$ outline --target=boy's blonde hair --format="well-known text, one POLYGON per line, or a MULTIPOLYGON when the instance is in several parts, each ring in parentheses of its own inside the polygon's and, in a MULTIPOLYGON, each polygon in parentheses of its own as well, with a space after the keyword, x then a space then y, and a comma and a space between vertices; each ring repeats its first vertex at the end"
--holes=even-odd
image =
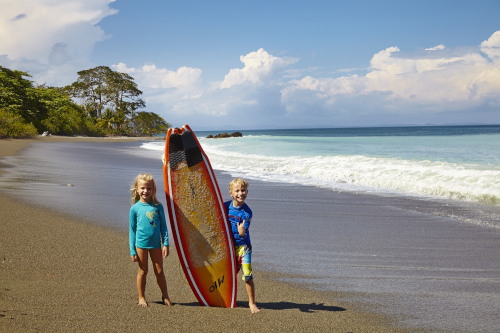
POLYGON ((149 181, 153 182, 152 199, 152 200, 155 205, 159 204, 159 203, 156 197, 156 185, 153 176, 149 173, 143 173, 145 174, 141 174, 137 175, 135 179, 132 187, 130 191, 131 191, 131 204, 133 205, 139 201, 140 197, 137 191, 137 188, 140 181, 149 181))
POLYGON ((242 186, 246 189, 248 189, 249 183, 247 182, 241 178, 235 178, 237 179, 233 179, 229 184, 229 188, 230 192, 232 191, 234 187, 238 185, 241 186, 242 186))

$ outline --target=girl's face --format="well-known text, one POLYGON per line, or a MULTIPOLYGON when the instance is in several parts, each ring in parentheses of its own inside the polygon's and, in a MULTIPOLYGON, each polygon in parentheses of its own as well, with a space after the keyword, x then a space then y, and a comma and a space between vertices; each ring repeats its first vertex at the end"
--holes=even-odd
POLYGON ((150 202, 151 200, 154 188, 154 182, 152 181, 139 181, 137 185, 137 186, 136 190, 139 195, 140 199, 141 202, 146 203, 150 202))

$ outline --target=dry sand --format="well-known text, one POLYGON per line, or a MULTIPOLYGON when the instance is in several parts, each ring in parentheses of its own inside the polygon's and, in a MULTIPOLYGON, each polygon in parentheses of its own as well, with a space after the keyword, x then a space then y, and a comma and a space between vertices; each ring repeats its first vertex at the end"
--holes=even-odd
MULTIPOLYGON (((174 246, 165 262, 166 275, 170 297, 175 306, 170 307, 160 304, 161 295, 152 273, 148 277, 146 296, 150 306, 146 308, 137 307, 137 292, 135 282, 137 266, 129 260, 128 235, 113 229, 94 225, 63 214, 18 201, 3 195, 0 200, 0 331, 4 332, 129 331, 147 332, 164 331, 177 332, 184 331, 235 332, 244 331, 267 332, 279 331, 296 332, 415 332, 419 330, 398 328, 398 318, 391 318, 368 312, 363 305, 343 300, 357 296, 344 293, 322 293, 299 288, 291 284, 276 281, 270 273, 256 272, 256 299, 261 312, 253 315, 249 311, 243 283, 239 282, 238 297, 238 309, 211 308, 200 306, 181 275, 178 258, 174 246)), ((69 140, 93 140, 97 139, 51 137, 31 140, 0 140, 0 157, 16 154, 36 140, 52 141, 69 140)))

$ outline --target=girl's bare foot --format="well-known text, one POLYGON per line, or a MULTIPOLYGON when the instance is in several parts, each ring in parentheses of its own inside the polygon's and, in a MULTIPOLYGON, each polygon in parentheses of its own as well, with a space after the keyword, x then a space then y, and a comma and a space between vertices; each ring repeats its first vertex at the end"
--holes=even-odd
POLYGON ((260 312, 260 308, 259 310, 256 304, 249 304, 250 309, 252 313, 256 313, 260 312))
POLYGON ((164 298, 162 295, 163 304, 170 306, 172 306, 172 304, 170 300, 168 299, 170 298, 164 298))
POLYGON ((148 305, 144 298, 141 298, 137 304, 143 307, 148 307, 148 305))

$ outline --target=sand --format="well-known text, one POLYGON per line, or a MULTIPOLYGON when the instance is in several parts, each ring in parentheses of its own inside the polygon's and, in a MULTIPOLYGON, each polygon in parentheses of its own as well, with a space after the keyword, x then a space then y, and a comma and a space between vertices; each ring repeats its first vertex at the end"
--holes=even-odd
MULTIPOLYGON (((34 205, 3 195, 0 199, 0 325, 1 332, 132 331, 201 331, 233 332, 238 331, 273 332, 285 331, 350 332, 414 332, 419 330, 399 328, 398 319, 371 313, 363 304, 347 301, 355 296, 348 293, 318 292, 300 288, 292 284, 276 281, 277 274, 253 271, 258 278, 255 283, 257 303, 262 312, 251 315, 248 305, 248 300, 243 283, 239 283, 238 296, 238 309, 211 308, 200 306, 181 275, 175 247, 171 247, 171 254, 165 261, 166 277, 173 308, 160 304, 161 294, 153 275, 149 274, 146 296, 150 306, 146 308, 137 307, 137 292, 135 282, 138 267, 130 260, 128 246, 128 234, 114 229, 95 225, 90 222, 34 205)), ((134 139, 102 139, 88 138, 41 137, 30 140, 0 140, 0 157, 14 155, 33 142, 71 140, 138 140, 134 139)))

